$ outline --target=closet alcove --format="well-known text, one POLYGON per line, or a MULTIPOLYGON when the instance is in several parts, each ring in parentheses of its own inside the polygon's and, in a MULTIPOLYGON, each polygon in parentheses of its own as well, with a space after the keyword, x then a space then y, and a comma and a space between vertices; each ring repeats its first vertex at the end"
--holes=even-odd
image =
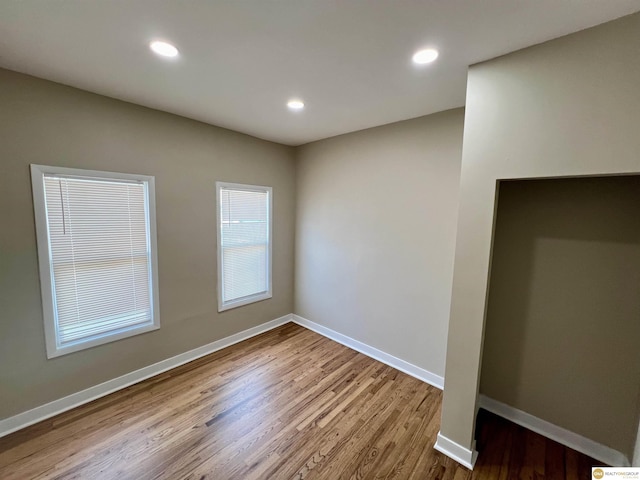
POLYGON ((499 181, 480 385, 480 394, 618 451, 631 459, 638 432, 640 403, 640 175, 499 181))

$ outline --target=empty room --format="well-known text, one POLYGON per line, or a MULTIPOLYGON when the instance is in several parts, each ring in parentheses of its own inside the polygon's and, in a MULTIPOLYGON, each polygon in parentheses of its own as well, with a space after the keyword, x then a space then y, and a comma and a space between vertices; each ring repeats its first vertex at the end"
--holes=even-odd
POLYGON ((640 473, 640 1, 636 0, 268 0, 3 0, 0 11, 0 479, 242 479, 566 479, 638 478, 640 473))

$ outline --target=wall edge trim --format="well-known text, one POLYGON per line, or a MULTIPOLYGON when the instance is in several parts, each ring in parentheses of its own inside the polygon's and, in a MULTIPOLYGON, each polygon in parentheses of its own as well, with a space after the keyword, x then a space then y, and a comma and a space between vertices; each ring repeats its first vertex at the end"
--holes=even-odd
POLYGON ((53 401, 7 418, 0 420, 0 437, 2 437, 54 416, 90 402, 137 383, 215 352, 273 329, 292 321, 292 313, 283 316, 177 355, 139 369, 53 401))
POLYGON ((319 324, 298 315, 292 313, 292 321, 297 324, 337 342, 372 358, 433 386, 441 390, 444 388, 444 378, 431 372, 392 355, 319 324))
POLYGON ((631 466, 634 467, 640 467, 640 422, 639 422, 637 435, 635 445, 631 466))
POLYGON ((480 394, 478 401, 478 407, 486 410, 543 436, 609 465, 616 467, 630 467, 630 462, 626 455, 612 448, 546 421, 509 405, 480 394))
POLYGON ((478 453, 475 449, 475 441, 473 442, 472 449, 466 448, 446 437, 440 432, 437 435, 437 440, 434 446, 434 449, 451 458, 468 469, 473 470, 477 459, 478 453))

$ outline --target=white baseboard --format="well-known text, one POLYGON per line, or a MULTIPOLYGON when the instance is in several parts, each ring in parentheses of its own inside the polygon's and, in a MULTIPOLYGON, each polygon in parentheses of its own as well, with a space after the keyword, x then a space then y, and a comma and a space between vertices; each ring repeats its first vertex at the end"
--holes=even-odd
POLYGON ((114 392, 207 355, 255 336, 292 321, 292 315, 288 314, 282 317, 232 335, 132 372, 59 399, 8 418, 0 420, 0 438, 11 433, 107 395, 114 392))
POLYGON ((502 417, 539 434, 611 466, 618 467, 629 467, 630 463, 626 455, 616 450, 558 426, 513 407, 480 394, 478 403, 479 407, 502 417))
POLYGON ((468 449, 444 436, 439 432, 437 435, 437 440, 434 448, 438 451, 446 455, 467 468, 473 470, 478 454, 478 453, 475 449, 475 441, 473 442, 472 449, 468 449))
POLYGON ((412 376, 442 390, 444 383, 444 378, 370 346, 296 315, 289 314, 279 318, 178 355, 67 396, 8 418, 0 420, 0 437, 1 437, 112 393, 197 359, 265 332, 292 321, 300 325, 412 376))
POLYGON ((361 342, 295 314, 292 314, 292 321, 300 325, 368 356, 418 379, 442 390, 444 386, 444 378, 429 371, 421 368, 361 342))

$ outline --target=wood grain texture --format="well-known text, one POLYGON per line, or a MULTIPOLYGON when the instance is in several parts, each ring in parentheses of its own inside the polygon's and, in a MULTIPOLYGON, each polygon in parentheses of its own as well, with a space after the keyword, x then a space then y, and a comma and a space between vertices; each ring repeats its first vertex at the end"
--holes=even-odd
POLYGON ((473 473, 433 449, 440 422, 441 391, 297 325, 289 324, 205 357, 0 439, 0 477, 4 480, 45 479, 351 479, 435 479, 588 478, 593 460, 481 410, 478 420, 478 446, 481 454, 473 473))

